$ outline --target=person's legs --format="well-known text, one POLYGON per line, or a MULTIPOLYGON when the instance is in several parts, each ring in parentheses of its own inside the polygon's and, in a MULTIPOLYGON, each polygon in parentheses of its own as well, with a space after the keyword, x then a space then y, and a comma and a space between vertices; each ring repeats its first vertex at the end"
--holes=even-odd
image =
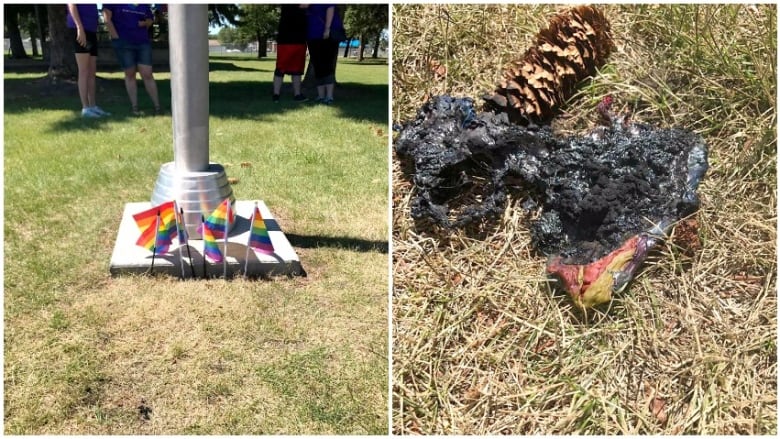
POLYGON ((138 65, 139 71, 144 82, 145 88, 154 105, 156 111, 160 109, 160 107, 158 95, 158 91, 155 80, 153 74, 152 66, 148 65, 138 65))
POLYGON ((326 103, 332 103, 334 95, 335 83, 335 72, 336 64, 332 61, 338 57, 338 42, 330 40, 326 40, 326 48, 327 58, 330 63, 329 66, 329 74, 325 80, 325 99, 326 103))
POLYGON ((275 74, 273 78, 273 94, 277 97, 280 93, 283 82, 283 75, 279 74, 275 74))
POLYGON ((138 108, 137 99, 137 85, 136 76, 137 70, 135 66, 124 69, 125 77, 124 75, 125 85, 128 94, 133 112, 137 112, 138 108))
POLYGON ((284 74, 277 68, 274 73, 273 82, 273 93, 272 98, 275 103, 278 103, 279 101, 281 89, 283 82, 284 74))
POLYGON ((330 100, 331 101, 333 100, 333 96, 334 88, 335 84, 332 82, 330 83, 325 85, 325 94, 326 100, 330 100))
POLYGON ((97 55, 91 55, 89 61, 89 69, 88 92, 88 100, 91 110, 95 112, 101 116, 110 116, 112 113, 107 112, 98 106, 96 100, 96 85, 97 55))
POLYGON ((88 62, 88 82, 87 80, 88 90, 87 96, 89 107, 96 107, 96 76, 97 56, 91 56, 90 54, 88 62))
POLYGON ((137 46, 129 44, 121 39, 116 39, 112 41, 117 57, 119 63, 124 72, 124 78, 126 90, 131 104, 131 109, 134 114, 138 115, 137 89, 137 82, 136 77, 137 71, 137 46))
POLYGON ((316 40, 309 40, 308 45, 310 56, 310 61, 314 67, 315 76, 317 88, 317 101, 324 101, 326 94, 325 82, 323 80, 324 76, 323 73, 327 74, 330 62, 326 58, 324 42, 321 38, 316 40))
POLYGON ((91 110, 90 93, 90 60, 89 39, 85 39, 85 45, 83 46, 79 43, 77 38, 78 34, 75 28, 67 28, 68 36, 73 42, 74 53, 78 69, 78 78, 77 82, 80 100, 82 107, 82 116, 87 117, 98 117, 101 116, 91 110))
POLYGON ((290 50, 291 51, 288 69, 288 72, 291 76, 294 97, 298 101, 303 101, 307 100, 302 94, 301 86, 302 76, 304 72, 307 48, 306 44, 292 44, 290 50))
POLYGON ((338 43, 328 40, 321 39, 310 41, 309 48, 311 56, 311 61, 314 65, 317 86, 318 100, 328 104, 333 103, 333 96, 335 81, 335 72, 333 64, 333 58, 337 55, 338 47, 338 43))
POLYGON ((90 54, 87 52, 83 53, 76 53, 75 55, 78 68, 78 86, 79 94, 83 110, 92 106, 89 99, 90 95, 89 85, 90 81, 89 77, 90 73, 90 54))
POLYGON ((138 58, 138 69, 144 82, 144 85, 147 92, 153 103, 156 112, 160 112, 160 105, 158 95, 158 91, 153 74, 152 63, 152 55, 151 44, 144 44, 139 47, 138 58))
POLYGON ((302 95, 301 90, 301 76, 303 75, 293 75, 291 76, 292 80, 293 90, 295 96, 300 96, 302 95))

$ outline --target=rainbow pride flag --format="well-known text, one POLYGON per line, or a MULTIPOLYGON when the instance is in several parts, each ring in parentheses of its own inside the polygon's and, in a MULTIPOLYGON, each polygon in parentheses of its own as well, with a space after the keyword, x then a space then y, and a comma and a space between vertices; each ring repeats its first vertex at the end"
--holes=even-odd
POLYGON ((254 211, 252 216, 250 233, 249 237, 248 246, 263 253, 271 254, 275 251, 272 243, 264 220, 258 208, 257 204, 255 204, 254 211))
POLYGON ((204 254, 212 263, 218 263, 223 261, 223 257, 219 249, 214 232, 209 225, 204 221, 201 227, 201 232, 204 244, 204 254))
POLYGON ((159 211, 162 224, 165 226, 166 230, 169 229, 175 218, 175 201, 169 201, 153 207, 145 211, 132 215, 139 229, 142 233, 155 223, 158 211, 159 211))
POLYGON ((187 245, 188 239, 188 232, 186 231, 186 227, 183 216, 181 207, 175 211, 176 226, 178 237, 179 245, 187 245))
POLYGON ((229 197, 220 204, 204 222, 204 224, 207 224, 211 230, 215 238, 224 238, 225 236, 228 219, 228 213, 230 217, 229 220, 230 224, 235 222, 235 213, 231 207, 231 202, 229 197))
POLYGON ((155 222, 153 223, 142 232, 141 235, 136 242, 136 244, 153 252, 157 255, 167 253, 171 245, 173 234, 175 234, 175 228, 166 228, 161 219, 157 219, 155 215, 155 222))

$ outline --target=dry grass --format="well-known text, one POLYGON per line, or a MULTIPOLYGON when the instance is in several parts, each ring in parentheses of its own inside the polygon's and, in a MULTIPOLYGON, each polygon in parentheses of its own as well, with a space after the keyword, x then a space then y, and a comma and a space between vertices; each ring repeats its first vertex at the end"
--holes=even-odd
MULTIPOLYGON (((554 125, 561 133, 581 132, 595 123, 595 103, 607 93, 630 109, 641 122, 690 128, 704 136, 710 148, 710 169, 699 190, 703 205, 697 216, 702 248, 691 257, 671 240, 651 256, 635 281, 606 308, 583 315, 564 294, 554 293, 544 274, 545 260, 532 252, 525 214, 518 208, 520 195, 511 200, 503 217, 472 230, 449 233, 413 222, 408 213, 413 187, 394 159, 393 211, 393 429, 395 433, 526 434, 594 433, 599 434, 777 434, 776 263, 776 8, 772 6, 611 6, 604 7, 618 48, 598 76, 584 85, 554 125)), ((428 96, 443 93, 476 97, 489 90, 509 61, 523 52, 532 37, 558 7, 544 6, 395 5, 393 9, 393 121, 409 120, 428 96)))
MULTIPOLYGON (((388 431, 387 230, 387 66, 340 63, 339 74, 345 85, 337 92, 344 100, 330 107, 284 101, 273 107, 269 98, 274 61, 220 57, 211 59, 210 156, 241 182, 232 187, 237 200, 263 198, 290 240, 309 277, 277 277, 267 280, 180 280, 164 276, 110 276, 108 267, 124 203, 147 200, 162 163, 171 161, 171 116, 129 118, 121 71, 101 72, 100 103, 114 115, 106 119, 86 120, 78 117, 76 85, 63 82, 54 94, 40 87, 42 73, 6 73, 4 117, 4 434, 184 435, 269 434, 384 434, 388 431)), ((170 98, 169 73, 156 74, 162 100, 170 98)))

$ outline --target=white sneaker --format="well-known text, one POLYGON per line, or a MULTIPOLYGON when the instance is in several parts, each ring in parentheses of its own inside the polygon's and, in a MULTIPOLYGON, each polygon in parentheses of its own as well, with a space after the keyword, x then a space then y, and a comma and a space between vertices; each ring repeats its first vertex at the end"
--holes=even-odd
POLYGON ((102 116, 96 112, 92 107, 86 107, 88 108, 83 108, 81 113, 82 117, 89 118, 98 118, 102 116))
POLYGON ((104 110, 97 106, 94 106, 90 108, 92 111, 100 116, 109 116, 112 114, 104 110))

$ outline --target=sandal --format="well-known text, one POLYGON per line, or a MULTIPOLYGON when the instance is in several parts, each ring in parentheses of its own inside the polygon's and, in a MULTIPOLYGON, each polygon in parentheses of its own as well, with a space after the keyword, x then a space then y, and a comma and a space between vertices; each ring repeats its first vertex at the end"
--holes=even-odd
POLYGON ((133 106, 132 108, 131 106, 131 112, 133 116, 137 116, 137 117, 145 115, 144 114, 143 112, 139 110, 137 106, 133 106))

